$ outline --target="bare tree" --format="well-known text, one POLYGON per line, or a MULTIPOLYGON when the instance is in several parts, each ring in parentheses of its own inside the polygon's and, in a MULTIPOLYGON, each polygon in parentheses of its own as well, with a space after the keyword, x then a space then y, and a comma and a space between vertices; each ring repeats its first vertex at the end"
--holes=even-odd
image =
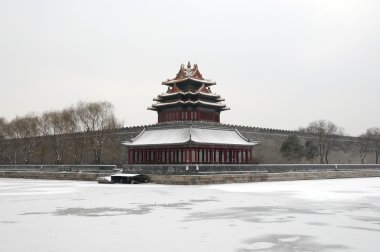
POLYGON ((380 149, 380 128, 374 128, 376 127, 367 129, 366 133, 364 134, 367 136, 367 140, 369 144, 369 148, 375 153, 375 163, 377 164, 379 163, 380 149))
POLYGON ((112 130, 116 129, 121 127, 121 125, 117 120, 114 114, 114 109, 112 104, 108 102, 95 102, 89 103, 83 102, 79 102, 77 106, 77 114, 82 126, 88 137, 94 156, 94 162, 100 165, 101 161, 101 156, 104 143, 107 138, 112 130))
POLYGON ((310 134, 316 137, 316 143, 318 147, 320 163, 324 163, 328 164, 328 156, 336 141, 338 137, 343 135, 343 129, 338 127, 333 123, 328 121, 322 120, 318 120, 320 121, 315 121, 309 124, 307 128, 299 130, 304 132, 310 134))
POLYGON ((5 119, 5 118, 0 117, 0 165, 4 163, 3 156, 4 149, 5 147, 5 143, 4 143, 6 135, 6 129, 7 123, 5 119))
MULTIPOLYGON (((8 126, 8 136, 13 139, 13 140, 18 146, 20 150, 22 150, 23 155, 25 164, 29 164, 31 154, 34 152, 36 145, 35 146, 36 138, 38 135, 38 124, 39 118, 33 114, 29 114, 23 117, 17 117, 10 122, 8 126)), ((14 149, 15 153, 18 151, 14 149)), ((17 159, 15 156, 15 163, 17 159)))
POLYGON ((67 126, 67 130, 70 135, 70 146, 71 144, 70 152, 72 155, 76 164, 81 164, 83 163, 84 155, 84 151, 86 144, 86 134, 82 132, 86 131, 86 127, 84 127, 81 123, 78 111, 76 108, 71 107, 69 108, 64 110, 67 126))
POLYGON ((46 136, 50 143, 55 154, 55 163, 62 164, 68 143, 68 135, 73 133, 73 125, 72 120, 73 122, 74 113, 73 109, 69 108, 70 109, 65 109, 61 111, 52 111, 43 113, 40 119, 39 126, 41 133, 46 136))
POLYGON ((318 154, 318 146, 311 140, 309 140, 305 142, 304 149, 304 155, 305 157, 310 163, 311 164, 318 154))
POLYGON ((40 124, 40 129, 42 133, 46 138, 50 144, 55 154, 55 163, 60 164, 62 163, 63 154, 64 154, 65 145, 64 141, 60 141, 63 133, 61 121, 61 115, 59 111, 49 111, 51 112, 46 112, 41 116, 39 126, 40 124))
POLYGON ((36 149, 35 153, 36 159, 38 164, 44 164, 45 162, 45 158, 46 158, 48 153, 48 149, 49 141, 47 136, 42 136, 38 138, 36 142, 36 149))
POLYGON ((371 133, 370 135, 367 129, 367 132, 363 134, 358 137, 360 147, 359 152, 361 160, 361 163, 364 164, 366 156, 371 148, 372 144, 372 138, 371 133))

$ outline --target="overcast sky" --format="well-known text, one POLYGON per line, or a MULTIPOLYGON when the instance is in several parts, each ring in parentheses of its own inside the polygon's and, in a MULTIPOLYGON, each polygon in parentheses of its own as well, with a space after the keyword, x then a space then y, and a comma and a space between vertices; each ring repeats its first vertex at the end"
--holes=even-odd
POLYGON ((225 123, 280 129, 296 129, 318 119, 329 120, 344 128, 348 135, 358 135, 370 127, 380 127, 380 0, 236 0, 232 1, 210 0, 185 1, 177 0, 128 1, 72 0, 59 1, 51 0, 0 0, 0 116, 10 120, 16 116, 34 112, 62 109, 81 100, 92 101, 106 100, 114 104, 118 117, 124 120, 126 126, 156 123, 157 117, 156 112, 146 110, 154 97, 167 89, 160 82, 174 77, 182 63, 197 63, 203 76, 218 83, 211 89, 225 98, 230 111, 222 112, 221 120, 225 123))

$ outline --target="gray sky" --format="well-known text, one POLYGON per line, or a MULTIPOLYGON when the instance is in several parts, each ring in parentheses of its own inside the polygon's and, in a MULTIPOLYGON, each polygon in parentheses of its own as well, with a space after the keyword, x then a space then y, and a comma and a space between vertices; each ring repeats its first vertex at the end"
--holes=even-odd
POLYGON ((123 118, 126 126, 155 123, 157 119, 156 113, 145 109, 153 102, 152 98, 167 89, 160 82, 175 76, 181 63, 197 63, 204 77, 218 82, 211 90, 219 93, 232 109, 221 114, 221 122, 243 125, 283 129, 296 129, 318 119, 329 120, 344 128, 347 134, 358 135, 370 127, 380 127, 380 0, 253 0, 249 1, 191 0, 130 1, 70 0, 61 1, 47 0, 0 0, 0 115, 10 120, 17 115, 63 108, 80 100, 89 101, 107 100, 114 104, 118 117, 123 118))

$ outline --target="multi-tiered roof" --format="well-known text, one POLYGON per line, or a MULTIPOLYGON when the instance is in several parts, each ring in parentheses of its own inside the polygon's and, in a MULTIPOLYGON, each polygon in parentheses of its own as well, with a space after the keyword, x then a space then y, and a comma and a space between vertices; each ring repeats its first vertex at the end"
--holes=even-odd
POLYGON ((144 129, 136 138, 123 142, 127 148, 128 164, 197 164, 201 163, 220 164, 240 163, 244 164, 253 163, 252 147, 259 143, 250 140, 241 135, 236 128, 220 126, 220 112, 229 109, 224 103, 224 99, 217 94, 211 92, 210 86, 217 84, 203 78, 196 64, 192 67, 189 62, 187 66, 181 65, 180 69, 175 78, 163 82, 168 88, 167 92, 154 99, 155 103, 149 109, 157 111, 159 124, 144 129))
MULTIPOLYGON (((160 119, 160 112, 166 112, 175 109, 180 112, 187 111, 199 112, 199 111, 203 110, 207 113, 217 113, 217 116, 211 118, 217 118, 217 120, 211 119, 211 121, 219 121, 219 113, 225 110, 229 110, 221 96, 211 91, 210 86, 217 84, 210 80, 204 79, 198 68, 197 64, 191 67, 190 61, 186 67, 182 64, 179 71, 174 79, 168 79, 161 84, 168 86, 167 92, 157 96, 159 97, 152 99, 157 102, 147 109, 158 111, 160 119)), ((184 120, 181 118, 173 117, 177 120, 184 120)), ((194 116, 193 118, 190 120, 194 120, 194 116)))

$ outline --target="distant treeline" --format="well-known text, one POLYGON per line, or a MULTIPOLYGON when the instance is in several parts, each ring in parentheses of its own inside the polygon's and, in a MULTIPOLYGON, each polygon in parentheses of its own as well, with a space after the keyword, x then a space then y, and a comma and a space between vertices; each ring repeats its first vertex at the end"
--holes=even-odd
POLYGON ((33 113, 20 117, 19 116, 8 122, 3 118, 0 117, 0 164, 16 164, 21 162, 27 164, 32 163, 54 163, 58 164, 71 163, 81 164, 90 162, 97 164, 101 163, 103 150, 108 138, 112 132, 124 126, 115 116, 113 104, 106 102, 78 102, 75 106, 71 106, 62 110, 45 112, 39 115, 33 113))
MULTIPOLYGON (((320 164, 329 163, 329 155, 332 150, 338 150, 340 147, 338 139, 344 135, 344 130, 331 122, 323 120, 319 120, 311 123, 305 128, 300 128, 298 132, 288 136, 282 144, 280 151, 283 157, 290 162, 295 163, 303 158, 304 158, 312 164, 316 158, 320 164), (298 135, 302 135, 308 137, 304 144, 302 144, 298 135)), ((364 165, 366 157, 369 152, 373 152, 375 155, 375 161, 378 165, 380 150, 380 128, 368 128, 366 132, 357 137, 358 150, 361 161, 364 165)))
MULTIPOLYGON (((139 129, 129 130, 123 129, 123 124, 115 117, 113 105, 108 102, 78 102, 75 106, 71 106, 62 110, 45 112, 39 115, 33 113, 8 121, 0 116, 0 164, 99 164, 103 163, 112 164, 118 164, 126 162, 125 149, 119 144, 127 137, 133 137, 139 133, 139 129)), ((286 139, 276 143, 276 147, 272 151, 270 155, 281 156, 290 163, 297 163, 305 161, 312 163, 329 163, 329 154, 338 151, 345 151, 343 142, 344 136, 344 130, 331 122, 323 120, 311 122, 307 127, 288 133, 286 139)), ((374 154, 376 165, 379 161, 380 149, 380 128, 369 128, 363 134, 350 140, 355 146, 354 151, 360 155, 361 162, 365 163, 368 152, 374 154)), ((260 163, 266 160, 256 160, 260 163)))

